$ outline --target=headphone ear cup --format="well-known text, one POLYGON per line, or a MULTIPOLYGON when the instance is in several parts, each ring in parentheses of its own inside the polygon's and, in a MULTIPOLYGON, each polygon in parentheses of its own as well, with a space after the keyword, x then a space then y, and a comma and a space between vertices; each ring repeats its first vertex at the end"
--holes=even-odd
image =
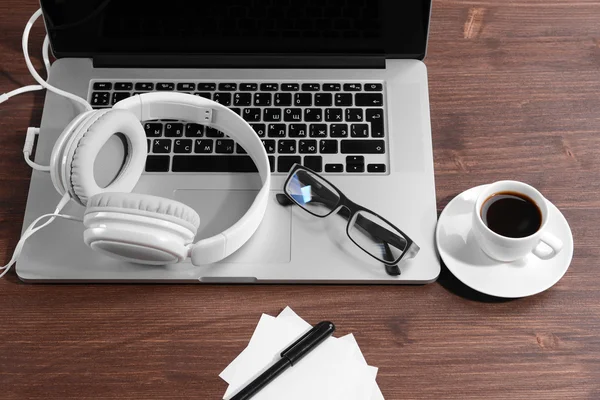
POLYGON ((101 193, 90 198, 84 217, 84 242, 92 248, 118 259, 138 263, 159 265, 180 262, 188 257, 188 245, 193 242, 200 223, 199 215, 190 207, 174 200, 137 193, 101 193))
POLYGON ((50 174, 53 185, 61 196, 68 192, 67 186, 63 181, 61 163, 66 161, 65 156, 63 155, 68 142, 73 139, 73 131, 77 129, 84 124, 89 121, 91 116, 95 115, 100 111, 94 110, 79 114, 64 129, 54 145, 51 155, 50 162, 50 174))
POLYGON ((85 206, 89 198, 96 194, 106 192, 130 192, 136 185, 144 169, 147 155, 147 146, 145 133, 141 124, 134 114, 125 110, 112 109, 108 110, 93 111, 86 115, 77 123, 72 125, 71 129, 64 132, 65 137, 63 141, 56 144, 62 147, 56 151, 56 162, 53 166, 54 172, 63 188, 78 203, 85 206), (94 163, 99 152, 109 139, 116 134, 121 134, 125 139, 126 147, 126 158, 119 174, 109 185, 104 188, 99 187, 94 177, 94 163))

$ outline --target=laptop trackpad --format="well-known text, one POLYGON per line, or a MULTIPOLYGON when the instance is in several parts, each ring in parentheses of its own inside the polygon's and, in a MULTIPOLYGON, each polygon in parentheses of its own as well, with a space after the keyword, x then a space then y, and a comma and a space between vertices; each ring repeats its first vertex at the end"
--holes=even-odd
MULTIPOLYGON (((198 240, 213 236, 227 229, 240 219, 249 208, 259 191, 247 190, 193 190, 181 189, 174 192, 175 199, 195 209, 200 216, 201 223, 196 238, 198 240)), ((275 192, 271 192, 265 216, 257 231, 243 247, 223 261, 229 263, 283 263, 290 262, 291 256, 291 207, 283 207, 276 202, 275 192)))

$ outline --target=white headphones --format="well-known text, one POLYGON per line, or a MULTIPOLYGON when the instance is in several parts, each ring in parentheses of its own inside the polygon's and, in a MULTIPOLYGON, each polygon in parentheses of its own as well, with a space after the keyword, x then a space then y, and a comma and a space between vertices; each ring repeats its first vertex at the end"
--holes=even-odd
POLYGON ((85 226, 84 242, 92 248, 119 259, 137 263, 159 265, 181 262, 189 257, 194 265, 210 264, 221 260, 238 250, 257 230, 265 214, 270 186, 270 166, 266 152, 259 138, 247 122, 225 106, 201 97, 179 93, 146 93, 120 101, 112 109, 87 111, 79 115, 65 128, 53 148, 50 164, 51 179, 57 191, 86 207, 83 221, 85 226), (256 165, 263 185, 250 208, 240 220, 228 229, 212 237, 193 243, 201 219, 192 208, 174 200, 132 192, 144 169, 147 153, 147 140, 141 121, 155 119, 178 119, 211 126, 231 137, 245 149, 256 165), (108 139, 119 132, 127 142, 126 160, 118 176, 105 188, 99 187, 94 178, 94 162, 99 152, 108 139))

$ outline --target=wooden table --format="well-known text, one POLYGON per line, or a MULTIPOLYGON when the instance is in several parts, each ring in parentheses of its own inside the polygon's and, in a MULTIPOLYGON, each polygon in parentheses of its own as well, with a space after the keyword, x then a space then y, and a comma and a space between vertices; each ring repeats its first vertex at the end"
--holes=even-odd
MULTIPOLYGON (((217 375, 245 346, 262 311, 273 315, 289 305, 312 324, 326 318, 337 322, 340 336, 353 331, 369 363, 379 367, 378 381, 386 399, 600 399, 600 271, 598 266, 600 227, 600 3, 596 0, 560 0, 482 1, 435 0, 428 57, 438 205, 441 211, 451 198, 464 189, 503 178, 522 180, 536 186, 563 211, 572 228, 576 244, 574 259, 566 276, 551 290, 530 298, 508 301, 485 297, 464 286, 445 269, 436 283, 418 287, 308 286, 30 285, 19 282, 14 272, 0 282, 0 397, 4 399, 165 398, 219 399, 226 387, 217 375)), ((0 254, 1 261, 8 260, 19 237, 31 172, 21 155, 26 126, 40 123, 43 93, 19 96, 0 106, 0 254)), ((23 26, 36 7, 36 1, 4 0, 0 6, 0 93, 31 82, 19 47, 23 26)), ((43 35, 38 26, 30 47, 37 58, 43 35)))

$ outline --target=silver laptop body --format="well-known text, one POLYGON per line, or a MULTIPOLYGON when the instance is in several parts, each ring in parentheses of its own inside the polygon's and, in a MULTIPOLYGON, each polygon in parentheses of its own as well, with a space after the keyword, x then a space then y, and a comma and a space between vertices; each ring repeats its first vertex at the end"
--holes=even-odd
MULTIPOLYGON (((83 224, 59 219, 29 238, 17 263, 17 275, 26 282, 148 282, 183 283, 291 283, 422 284, 434 281, 440 273, 440 263, 435 249, 434 230, 437 218, 426 66, 419 59, 380 58, 378 66, 325 68, 269 67, 164 67, 158 64, 141 67, 116 65, 122 57, 70 57, 60 57, 51 67, 50 81, 53 85, 88 99, 108 107, 119 87, 132 87, 128 94, 134 94, 139 84, 152 84, 152 88, 185 87, 190 94, 213 83, 218 92, 221 84, 234 85, 238 90, 249 85, 273 84, 280 88, 308 84, 323 88, 355 89, 358 84, 360 93, 369 94, 368 88, 376 88, 383 96, 383 135, 376 137, 383 142, 384 151, 364 154, 342 153, 343 141, 355 138, 352 123, 348 122, 348 136, 329 140, 338 141, 338 152, 322 155, 323 175, 355 202, 374 211, 399 227, 419 245, 420 251, 415 258, 400 263, 401 276, 389 276, 382 265, 353 244, 346 234, 346 219, 336 215, 321 220, 294 206, 285 207, 276 202, 275 195, 282 192, 286 173, 274 166, 271 202, 259 230, 240 250, 225 260, 214 265, 197 267, 188 262, 170 266, 145 266, 115 260, 92 250, 83 243, 83 224), (363 157, 364 172, 349 172, 349 156, 363 157), (325 172, 329 165, 341 166, 342 172, 325 172)), ((246 211, 260 185, 257 174, 233 172, 174 172, 145 172, 134 190, 138 192, 176 199, 193 207, 200 214, 201 224, 197 239, 207 237, 226 229, 246 211)), ((37 163, 48 165, 53 145, 64 128, 80 111, 72 102, 47 92, 35 159, 37 163)), ((176 157, 202 157, 194 147, 206 144, 206 132, 200 137, 188 137, 186 132, 167 136, 173 124, 181 123, 187 129, 186 121, 162 121, 160 137, 148 137, 152 149, 160 152, 156 158, 174 163, 176 157), (185 150, 185 143, 190 143, 193 148, 185 150)), ((53 211, 60 198, 47 173, 33 171, 24 222, 24 228, 38 216, 53 211)), ((122 144, 116 137, 105 146, 95 164, 97 181, 107 184, 117 174, 125 153, 122 144)), ((300 153, 299 142, 293 152, 279 147, 279 138, 273 138, 269 131, 272 122, 265 123, 264 140, 274 140, 273 159, 304 159, 308 155, 320 155, 319 149, 310 149, 311 153, 300 153)), ((71 202, 63 211, 67 214, 82 216, 85 209, 71 202)), ((306 140, 322 141, 316 130, 314 139, 307 121, 306 140)), ((217 151, 220 138, 211 138, 213 156, 217 151)), ((374 127, 370 125, 366 140, 373 140, 374 127)), ((364 119, 369 106, 353 106, 361 110, 364 119)), ((56 0, 41 1, 49 9, 56 0)), ((329 131, 333 122, 323 122, 329 131)), ((296 91, 291 96, 295 105, 296 91)), ((327 61, 339 65, 339 60, 327 61)), ((287 121, 285 129, 291 129, 287 121)))

